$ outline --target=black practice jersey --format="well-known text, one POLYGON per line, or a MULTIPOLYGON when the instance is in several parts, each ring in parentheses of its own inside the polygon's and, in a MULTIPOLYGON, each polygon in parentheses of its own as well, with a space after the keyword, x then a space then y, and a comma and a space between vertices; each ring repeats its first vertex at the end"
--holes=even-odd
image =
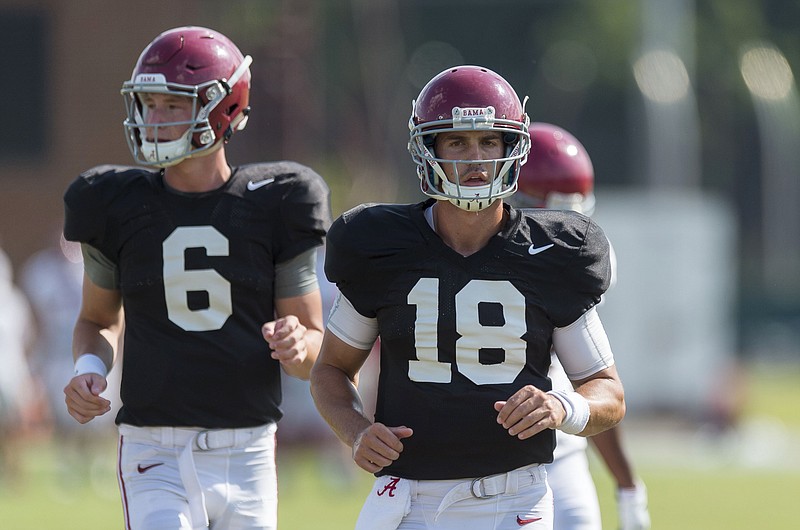
POLYGON ((608 241, 599 227, 588 217, 569 211, 509 208, 508 224, 482 250, 465 258, 443 243, 426 221, 423 211, 433 203, 433 199, 414 205, 380 205, 356 207, 335 221, 328 236, 325 272, 363 316, 377 318, 381 343, 380 374, 376 420, 389 426, 409 426, 415 433, 402 441, 405 448, 399 459, 380 473, 414 479, 448 479, 474 477, 504 472, 532 463, 551 463, 555 441, 554 430, 547 430, 527 440, 512 437, 497 421, 493 403, 505 400, 528 383, 544 390, 552 389, 548 376, 553 328, 568 326, 599 301, 610 280, 608 241))
POLYGON ((206 193, 180 193, 165 186, 162 172, 122 166, 98 166, 78 176, 65 193, 65 237, 93 246, 118 267, 125 315, 125 327, 121 397, 123 404, 116 421, 139 426, 193 426, 209 428, 234 428, 260 425, 281 418, 280 364, 271 358, 260 325, 275 318, 273 282, 276 265, 322 244, 330 222, 329 189, 321 177, 308 168, 290 161, 248 165, 235 168, 229 181, 222 188, 206 193))

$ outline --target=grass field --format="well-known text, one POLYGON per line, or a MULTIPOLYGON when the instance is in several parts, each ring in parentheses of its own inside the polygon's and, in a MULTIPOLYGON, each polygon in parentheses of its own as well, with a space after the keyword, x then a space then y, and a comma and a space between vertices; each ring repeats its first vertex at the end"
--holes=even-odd
MULTIPOLYGON (((654 530, 727 530, 748 529, 787 530, 799 528, 797 508, 800 497, 800 367, 776 369, 752 368, 749 372, 749 398, 739 430, 724 437, 715 437, 674 420, 648 419, 626 421, 624 431, 626 444, 648 488, 654 530)), ((0 530, 113 530, 123 528, 115 478, 113 474, 114 446, 108 447, 107 469, 95 470, 95 488, 86 480, 61 485, 55 471, 59 457, 58 444, 32 441, 19 456, 25 474, 15 487, 5 481, 0 488, 0 530)), ((293 450, 285 445, 279 448, 280 525, 283 530, 308 530, 313 529, 344 530, 352 528, 363 500, 372 483, 372 476, 358 470, 350 481, 323 461, 317 453, 304 449, 293 450)), ((603 467, 592 457, 593 470, 601 501, 605 529, 617 528, 613 486, 603 467)))

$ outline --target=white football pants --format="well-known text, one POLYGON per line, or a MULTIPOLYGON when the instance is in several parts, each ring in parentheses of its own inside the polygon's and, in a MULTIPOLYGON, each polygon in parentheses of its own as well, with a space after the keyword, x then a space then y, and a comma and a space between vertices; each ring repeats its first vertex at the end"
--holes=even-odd
POLYGON ((545 467, 541 465, 531 465, 507 473, 472 479, 446 480, 409 480, 388 476, 378 477, 363 507, 356 526, 356 530, 465 530, 469 529, 502 530, 513 528, 524 528, 528 530, 553 530, 552 494, 547 484, 545 467))
POLYGON ((259 427, 208 431, 188 428, 119 426, 118 474, 126 530, 190 530, 208 528, 215 530, 274 530, 277 526, 277 482, 275 460, 275 423, 259 427))
POLYGON ((601 516, 596 488, 591 475, 586 450, 578 450, 557 457, 552 464, 547 464, 548 481, 553 493, 554 509, 554 527, 558 530, 602 530, 601 516))

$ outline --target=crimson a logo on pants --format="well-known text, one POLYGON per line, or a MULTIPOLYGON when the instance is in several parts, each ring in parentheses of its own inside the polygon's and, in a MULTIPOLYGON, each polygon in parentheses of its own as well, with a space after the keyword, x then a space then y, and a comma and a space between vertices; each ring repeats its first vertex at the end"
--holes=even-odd
POLYGON ((398 483, 399 483, 400 479, 399 477, 390 477, 390 481, 384 486, 382 490, 376 492, 378 496, 383 496, 388 490, 388 497, 394 497, 396 488, 398 483))

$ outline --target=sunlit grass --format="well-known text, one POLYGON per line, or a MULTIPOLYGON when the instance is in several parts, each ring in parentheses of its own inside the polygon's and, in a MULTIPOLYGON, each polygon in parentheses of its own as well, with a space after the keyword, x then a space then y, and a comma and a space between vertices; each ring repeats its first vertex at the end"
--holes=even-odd
MULTIPOLYGON (((699 430, 655 432, 651 424, 630 422, 623 431, 638 470, 648 487, 654 530, 730 530, 758 528, 785 530, 797 528, 796 507, 800 484, 800 368, 773 370, 758 367, 748 371, 748 397, 740 430, 725 437, 713 437, 699 430)), ((101 450, 98 467, 91 474, 77 472, 67 479, 57 472, 61 458, 60 445, 33 440, 23 445, 18 455, 24 474, 13 484, 6 475, 0 481, 0 528, 4 530, 111 530, 124 528, 114 472, 115 450, 113 442, 101 450)), ((312 450, 279 443, 279 519, 282 530, 352 529, 363 501, 372 484, 372 476, 355 468, 345 455, 340 461, 312 450)), ((616 529, 616 510, 613 487, 608 474, 592 453, 591 462, 600 497, 605 529, 616 529)))

